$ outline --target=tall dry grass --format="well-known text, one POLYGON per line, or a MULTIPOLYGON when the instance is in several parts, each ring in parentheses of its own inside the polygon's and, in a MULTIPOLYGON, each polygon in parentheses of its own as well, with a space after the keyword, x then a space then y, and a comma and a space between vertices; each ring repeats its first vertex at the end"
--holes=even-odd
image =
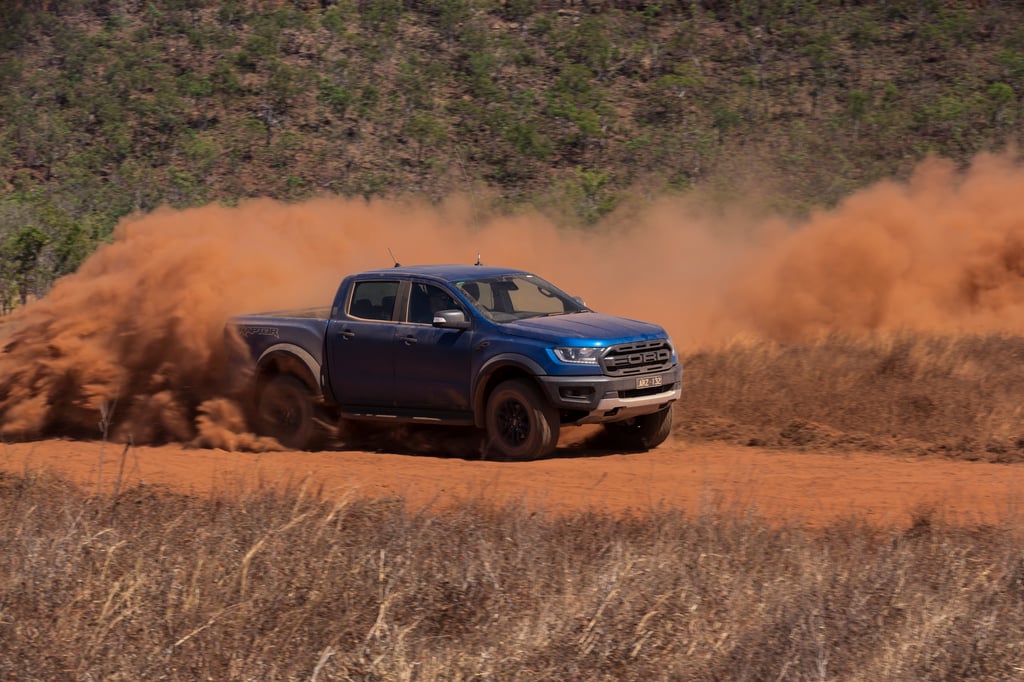
POLYGON ((708 512, 693 518, 668 510, 638 519, 587 513, 558 517, 518 506, 496 508, 470 501, 450 512, 410 513, 399 500, 327 500, 309 488, 256 492, 233 499, 188 497, 140 487, 103 500, 46 475, 0 476, 0 680, 753 680, 1016 679, 1024 665, 1024 546, 1012 525, 963 529, 923 512, 909 530, 878 530, 852 520, 818 531, 768 524, 750 514, 708 512))
POLYGON ((1008 461, 1024 461, 1024 337, 1007 335, 931 335, 908 332, 900 334, 869 336, 830 335, 812 343, 786 345, 751 339, 739 339, 718 348, 694 353, 686 358, 685 384, 678 422, 683 433, 698 438, 721 438, 757 445, 872 448, 913 453, 940 453, 962 458, 1008 461))

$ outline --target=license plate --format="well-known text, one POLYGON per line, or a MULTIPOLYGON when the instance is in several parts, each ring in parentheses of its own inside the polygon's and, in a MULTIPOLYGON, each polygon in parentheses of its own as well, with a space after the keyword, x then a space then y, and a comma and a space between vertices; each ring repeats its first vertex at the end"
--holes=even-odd
POLYGON ((663 377, 659 375, 660 376, 642 377, 638 377, 636 381, 636 388, 639 389, 655 387, 661 386, 663 381, 663 377))

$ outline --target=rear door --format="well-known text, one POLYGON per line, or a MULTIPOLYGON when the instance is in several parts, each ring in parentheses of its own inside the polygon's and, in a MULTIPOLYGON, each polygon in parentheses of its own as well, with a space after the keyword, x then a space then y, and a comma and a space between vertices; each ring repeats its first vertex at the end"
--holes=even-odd
POLYGON ((353 281, 343 314, 330 321, 325 339, 325 351, 328 357, 329 379, 333 395, 342 407, 375 406, 392 406, 395 396, 395 342, 397 302, 401 282, 397 280, 368 279, 353 281))
POLYGON ((462 309, 470 320, 469 312, 450 292, 437 284, 413 280, 410 286, 406 307, 396 328, 395 341, 395 399, 399 407, 428 412, 468 412, 470 408, 470 395, 473 331, 437 328, 432 326, 434 313, 443 310, 462 309))

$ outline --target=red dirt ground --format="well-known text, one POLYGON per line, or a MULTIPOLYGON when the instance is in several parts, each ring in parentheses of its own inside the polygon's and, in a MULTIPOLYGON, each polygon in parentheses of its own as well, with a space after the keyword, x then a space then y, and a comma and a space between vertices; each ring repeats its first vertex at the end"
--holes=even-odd
POLYGON ((1024 469, 1021 465, 910 458, 871 453, 821 453, 747 448, 725 444, 670 441, 651 453, 621 454, 581 450, 579 446, 562 447, 555 458, 527 463, 476 461, 461 458, 354 451, 245 453, 187 448, 181 445, 138 447, 69 440, 46 440, 0 445, 0 469, 13 472, 54 471, 82 484, 87 490, 96 488, 101 466, 105 492, 112 491, 123 464, 122 485, 147 484, 193 494, 230 493, 262 485, 311 484, 331 496, 403 496, 411 506, 442 505, 469 498, 484 498, 500 504, 514 499, 540 510, 559 512, 585 509, 640 512, 669 507, 695 512, 703 510, 753 511, 772 519, 818 525, 853 516, 880 525, 905 525, 920 512, 933 509, 941 518, 958 523, 989 523, 1020 520, 1024 488, 1024 469))

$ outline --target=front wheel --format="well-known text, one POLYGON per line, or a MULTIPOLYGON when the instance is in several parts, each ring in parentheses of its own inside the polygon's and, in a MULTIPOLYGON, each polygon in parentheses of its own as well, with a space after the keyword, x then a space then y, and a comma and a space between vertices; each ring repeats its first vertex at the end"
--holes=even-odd
POLYGON ((488 448, 504 459, 519 460, 531 460, 550 454, 556 447, 560 429, 558 413, 528 380, 514 379, 500 383, 489 397, 486 408, 486 425, 488 448))
POLYGON ((671 432, 673 417, 673 409, 669 407, 658 412, 629 419, 605 424, 605 429, 613 438, 616 444, 624 449, 635 450, 647 450, 655 448, 666 440, 671 432))
POLYGON ((315 398, 311 390, 298 378, 287 374, 279 374, 269 378, 261 388, 257 397, 256 410, 257 427, 262 434, 273 437, 284 447, 294 450, 308 449, 319 443, 322 431, 316 419, 316 411, 315 398))

